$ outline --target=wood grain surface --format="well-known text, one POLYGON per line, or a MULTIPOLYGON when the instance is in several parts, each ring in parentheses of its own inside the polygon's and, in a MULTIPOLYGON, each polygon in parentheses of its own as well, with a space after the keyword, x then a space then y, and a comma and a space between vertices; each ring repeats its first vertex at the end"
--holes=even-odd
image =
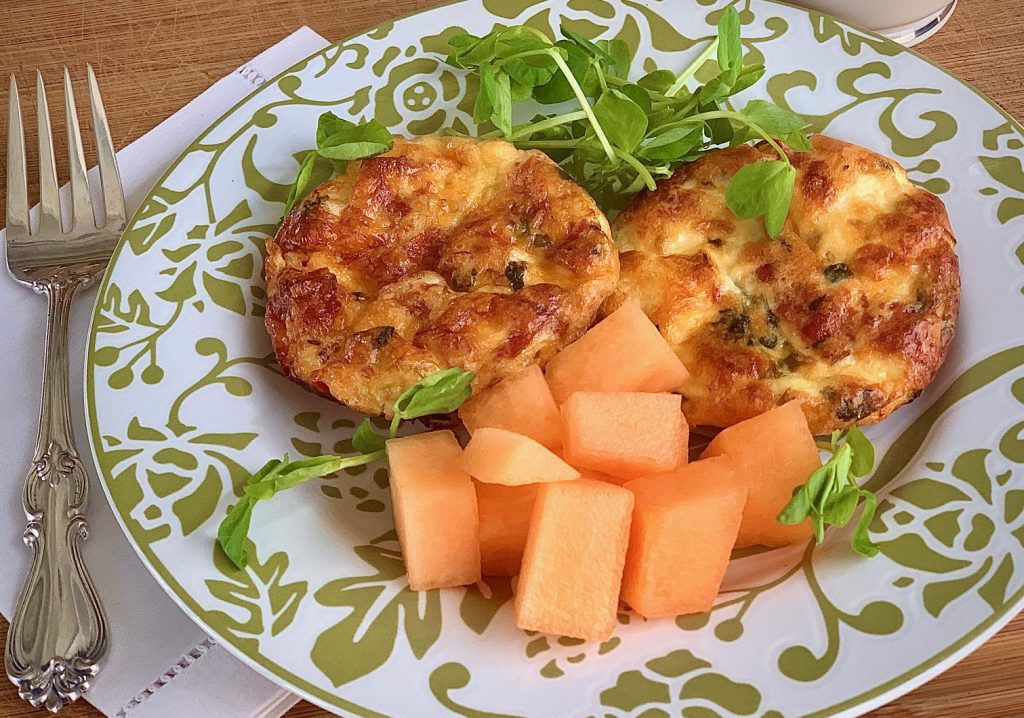
MULTIPOLYGON (((42 69, 51 92, 51 106, 57 106, 61 67, 67 65, 76 75, 76 92, 85 93, 81 83, 86 61, 95 65, 103 90, 115 144, 120 148, 143 134, 225 74, 305 23, 329 39, 342 39, 389 19, 437 4, 437 0, 108 0, 101 3, 78 0, 5 1, 0 6, 0 76, 2 80, 0 138, 6 137, 7 76, 16 74, 24 97, 32 86, 34 70, 42 69)), ((1024 43, 1024 17, 1021 0, 963 0, 946 29, 917 48, 923 55, 951 69, 1019 118, 1024 117, 1024 43)), ((1024 614, 961 663, 906 696, 870 714, 878 718, 1016 718, 1024 715, 1024 614)), ((4 681, 0 687, 0 718, 18 718, 47 715, 20 702, 12 685, 4 681)), ((287 714, 288 718, 310 718, 330 715, 307 703, 300 703, 287 714)), ((102 715, 86 703, 80 703, 61 713, 74 718, 97 718, 102 715)), ((34 110, 25 102, 27 127, 34 127, 34 110)), ((6 197, 5 169, 0 172, 0 197, 6 197)), ((7 623, 0 618, 0 641, 6 637, 7 623)), ((62 146, 57 147, 58 159, 66 154, 62 146)), ((58 165, 63 177, 67 167, 58 165)), ((36 171, 30 160, 30 176, 36 171)))

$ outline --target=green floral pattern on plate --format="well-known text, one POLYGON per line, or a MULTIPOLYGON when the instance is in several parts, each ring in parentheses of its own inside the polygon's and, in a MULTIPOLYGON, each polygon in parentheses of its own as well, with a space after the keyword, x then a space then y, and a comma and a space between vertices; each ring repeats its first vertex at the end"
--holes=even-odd
POLYGON ((205 132, 169 170, 136 214, 100 291, 90 339, 87 386, 92 444, 109 500, 144 561, 176 600, 228 647, 275 680, 344 715, 581 716, 758 716, 854 714, 913 687, 1009 619, 1024 597, 1024 437, 1024 347, 1014 346, 1023 334, 1024 135, 1020 127, 974 91, 908 51, 822 15, 759 0, 739 1, 746 51, 770 70, 758 92, 806 114, 816 128, 893 155, 907 166, 914 180, 944 197, 959 235, 965 288, 960 336, 939 378, 917 402, 869 432, 883 456, 869 484, 884 496, 873 530, 883 555, 868 562, 851 555, 844 531, 834 531, 822 546, 736 554, 715 609, 706 614, 652 622, 624 612, 612 639, 593 644, 516 630, 507 579, 458 590, 411 593, 405 584, 391 517, 386 465, 367 466, 284 493, 255 512, 250 568, 240 572, 212 550, 217 523, 237 497, 246 474, 272 456, 348 452, 358 416, 300 390, 279 374, 263 326, 266 297, 260 277, 263 242, 276 228, 287 192, 322 110, 358 119, 374 115, 398 133, 413 135, 469 125, 475 86, 442 62, 447 36, 464 30, 482 35, 498 24, 525 23, 551 33, 561 21, 586 37, 620 37, 638 50, 634 68, 681 67, 709 38, 726 1, 642 2, 635 0, 470 0, 387 24, 318 53, 269 82, 205 132))

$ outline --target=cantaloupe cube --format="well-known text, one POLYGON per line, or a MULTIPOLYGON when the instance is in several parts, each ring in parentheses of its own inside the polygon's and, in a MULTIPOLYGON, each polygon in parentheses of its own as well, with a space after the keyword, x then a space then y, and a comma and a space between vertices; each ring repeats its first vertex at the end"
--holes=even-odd
POLYGON ((472 436, 463 453, 463 469, 473 477, 482 482, 508 485, 512 486, 533 483, 571 480, 579 478, 579 472, 551 451, 533 439, 504 429, 489 427, 480 427, 472 436))
POLYGON ((532 438, 553 451, 559 450, 561 446, 561 422, 557 406, 539 365, 532 365, 526 369, 473 396, 460 407, 459 416, 470 433, 481 427, 492 427, 506 429, 532 438))
POLYGON ((629 479, 600 472, 583 467, 574 467, 579 469, 581 474, 580 478, 607 482, 620 486, 632 479, 629 479))
POLYGON ((498 576, 511 577, 519 574, 530 523, 539 484, 530 484, 519 486, 508 486, 479 482, 475 482, 480 520, 480 541, 481 571, 484 576, 498 576))
POLYGON ((681 432, 680 453, 679 460, 677 464, 677 468, 684 466, 689 462, 689 438, 690 432, 688 423, 684 414, 681 421, 681 432))
POLYGON ((624 485, 635 497, 628 552, 622 587, 622 598, 639 614, 648 618, 665 617, 709 611, 712 606, 725 573, 740 524, 748 490, 745 482, 738 477, 727 459, 716 457, 695 462, 669 472, 630 481, 624 485))
POLYGON ((683 449, 685 421, 681 412, 681 397, 675 394, 631 392, 575 392, 562 406, 564 456, 570 464, 625 478, 635 478, 672 469, 678 466, 686 453, 683 449))
POLYGON ((472 584, 481 579, 477 499, 472 480, 462 467, 462 449, 451 431, 436 431, 387 441, 387 452, 390 469, 390 483, 396 528, 411 588, 416 591, 472 584))
POLYGON ((775 547, 804 542, 810 538, 812 531, 809 520, 797 525, 786 525, 777 521, 777 515, 790 500, 795 488, 805 483, 811 473, 821 465, 820 455, 798 401, 791 401, 786 404, 722 430, 704 450, 701 457, 726 456, 733 463, 739 477, 747 483, 749 492, 736 544, 739 548, 756 545, 775 547))
POLYGON ((592 328, 577 341, 565 348, 548 362, 545 373, 555 399, 559 403, 565 402, 572 393, 579 391, 621 391, 658 392, 674 390, 682 385, 689 373, 636 300, 630 300, 592 328))
POLYGON ((519 628, 589 640, 605 640, 615 629, 620 586, 628 541, 633 494, 625 489, 608 483, 590 480, 542 484, 539 488, 515 595, 516 624, 519 628))

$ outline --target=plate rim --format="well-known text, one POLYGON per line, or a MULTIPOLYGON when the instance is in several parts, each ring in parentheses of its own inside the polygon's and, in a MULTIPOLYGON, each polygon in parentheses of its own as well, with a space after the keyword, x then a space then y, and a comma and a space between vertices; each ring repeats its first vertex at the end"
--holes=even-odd
MULTIPOLYGON (((107 290, 113 269, 127 243, 126 232, 117 243, 96 294, 90 321, 84 364, 84 396, 89 452, 105 497, 124 535, 146 568, 169 597, 188 617, 234 656, 272 682, 333 713, 341 709, 372 718, 387 718, 386 715, 347 700, 339 693, 320 688, 259 653, 251 655, 207 624, 200 616, 205 609, 187 592, 148 547, 141 544, 131 532, 111 493, 110 478, 102 471, 99 457, 102 447, 94 394, 96 337, 101 300, 107 290)), ((1024 589, 1023 585, 1002 607, 949 645, 906 671, 843 701, 807 714, 802 718, 853 717, 893 701, 926 683, 955 665, 982 645, 1024 610, 1024 589)), ((383 26, 459 4, 482 5, 483 0, 447 0, 430 7, 389 18, 372 27, 342 38, 302 58, 265 81, 223 112, 189 143, 152 185, 125 227, 131 228, 148 200, 198 144, 244 104, 288 75, 331 50, 378 30, 383 26)), ((984 101, 1024 139, 1024 126, 997 102, 969 82, 913 48, 904 46, 876 32, 826 13, 809 9, 784 0, 756 0, 758 4, 782 6, 810 17, 820 15, 831 19, 840 25, 923 61, 984 101)), ((545 0, 532 0, 531 5, 540 4, 545 0)))

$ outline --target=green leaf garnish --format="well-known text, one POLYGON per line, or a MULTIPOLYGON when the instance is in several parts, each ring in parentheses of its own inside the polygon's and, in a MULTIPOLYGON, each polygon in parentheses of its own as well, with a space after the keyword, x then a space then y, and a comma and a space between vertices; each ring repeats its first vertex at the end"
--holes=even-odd
POLYGON ((647 118, 645 112, 639 105, 624 94, 616 90, 611 89, 601 95, 594 107, 594 114, 602 124, 606 135, 613 145, 627 152, 632 152, 645 135, 647 127, 647 118))
MULTIPOLYGON (((249 562, 245 546, 254 508, 257 503, 271 498, 277 493, 314 479, 331 475, 343 469, 366 464, 386 457, 386 437, 376 434, 369 420, 365 420, 352 435, 353 448, 360 453, 347 457, 325 455, 289 462, 288 457, 269 461, 246 481, 241 499, 234 505, 218 527, 217 543, 235 566, 243 570, 249 562)), ((434 414, 455 412, 470 395, 474 373, 455 368, 432 373, 404 392, 393 405, 395 419, 391 424, 390 438, 395 438, 400 421, 434 414)))
POLYGON ((562 23, 559 29, 564 38, 581 48, 584 52, 593 57, 604 61, 611 65, 614 61, 611 55, 596 44, 569 29, 562 23))
POLYGON ((359 124, 338 117, 329 111, 320 116, 316 133, 317 152, 320 156, 330 159, 346 161, 368 157, 390 150, 393 145, 393 136, 387 128, 375 119, 359 124))
POLYGON ((393 406, 394 416, 391 427, 391 435, 395 436, 399 422, 431 415, 450 413, 458 409, 469 397, 472 390, 471 385, 475 377, 474 373, 455 368, 434 372, 401 394, 393 406))
POLYGON ((846 442, 851 448, 853 455, 851 470, 855 477, 861 477, 867 475, 873 467, 875 458, 873 445, 858 427, 854 426, 847 431, 846 442))
POLYGON ((655 189, 657 178, 668 177, 683 162, 692 161, 714 147, 765 139, 778 154, 778 166, 753 170, 757 176, 740 176, 732 181, 729 206, 742 218, 764 217, 766 231, 774 237, 781 231, 789 206, 795 174, 783 145, 798 152, 809 148, 803 117, 763 100, 751 101, 741 112, 731 108, 731 98, 756 83, 765 73, 763 64, 744 65, 740 18, 733 6, 722 12, 716 37, 689 66, 678 73, 658 68, 631 83, 628 77, 632 54, 623 40, 590 40, 562 25, 560 40, 553 42, 537 29, 525 25, 499 29, 485 36, 457 35, 449 39, 449 64, 477 74, 480 86, 473 114, 476 124, 496 127, 481 137, 504 137, 523 149, 536 148, 548 154, 567 174, 589 191, 605 212, 613 215, 634 193, 645 187, 655 189), (528 99, 541 104, 572 103, 564 112, 535 116, 530 122, 514 125, 513 105, 528 99), (698 72, 711 59, 718 60, 718 74, 700 86, 688 87, 698 72))
POLYGON ((861 490, 859 495, 863 501, 863 510, 851 540, 851 544, 855 551, 867 557, 876 556, 880 548, 870 539, 869 528, 874 516, 877 504, 877 497, 871 491, 861 490))
POLYGON ((505 72, 498 72, 490 62, 483 62, 480 67, 480 73, 481 83, 476 105, 474 109, 474 120, 478 123, 489 121, 493 123, 505 137, 510 137, 512 133, 512 109, 511 82, 509 75, 505 72))
POLYGON ((388 151, 393 147, 394 138, 386 127, 375 119, 358 124, 337 116, 331 112, 325 112, 319 116, 315 137, 317 149, 308 151, 303 158, 296 178, 286 199, 284 215, 288 215, 295 205, 306 196, 316 183, 314 168, 318 156, 332 160, 335 171, 344 171, 346 161, 365 158, 388 151))
POLYGON ((717 62, 723 72, 740 69, 743 60, 742 56, 743 52, 741 40, 741 26, 739 14, 732 8, 733 12, 726 12, 720 19, 718 26, 717 62))
POLYGON ((668 70, 660 69, 651 72, 640 78, 637 82, 639 86, 649 91, 661 94, 666 94, 668 90, 672 86, 676 79, 675 74, 668 70))
POLYGON ((290 190, 286 201, 284 214, 288 215, 296 203, 307 195, 312 188, 311 178, 313 174, 313 170, 317 155, 314 151, 308 151, 304 157, 300 165, 296 179, 290 190))
POLYGON ((855 478, 867 475, 874 465, 874 449, 869 439, 855 426, 844 432, 833 432, 828 446, 833 455, 827 462, 813 472, 805 483, 795 491, 792 498, 777 516, 777 521, 793 526, 810 518, 817 544, 822 542, 826 526, 844 526, 849 523, 859 503, 863 501, 863 510, 851 539, 851 547, 860 554, 869 557, 878 554, 878 547, 870 540, 869 527, 874 516, 877 500, 873 493, 858 486, 855 478))
POLYGON ((369 453, 384 450, 386 443, 386 438, 376 433, 369 419, 365 419, 352 435, 352 445, 355 450, 362 453, 369 453))
POLYGON ((796 173, 789 161, 775 160, 757 162, 743 166, 734 176, 727 188, 725 197, 727 205, 739 218, 746 219, 763 216, 766 230, 770 236, 775 237, 780 233, 789 210, 796 173))
POLYGON ((241 570, 248 565, 248 555, 245 549, 245 544, 255 506, 260 501, 271 498, 278 492, 315 478, 326 476, 345 468, 366 464, 384 457, 384 451, 371 454, 363 454, 350 457, 322 456, 289 463, 286 455, 284 460, 273 459, 247 480, 242 498, 230 511, 218 528, 217 542, 228 557, 241 570))
POLYGON ((756 125, 767 134, 773 137, 783 137, 801 130, 807 125, 806 120, 801 116, 765 100, 751 100, 744 108, 741 113, 746 120, 752 124, 756 125))

